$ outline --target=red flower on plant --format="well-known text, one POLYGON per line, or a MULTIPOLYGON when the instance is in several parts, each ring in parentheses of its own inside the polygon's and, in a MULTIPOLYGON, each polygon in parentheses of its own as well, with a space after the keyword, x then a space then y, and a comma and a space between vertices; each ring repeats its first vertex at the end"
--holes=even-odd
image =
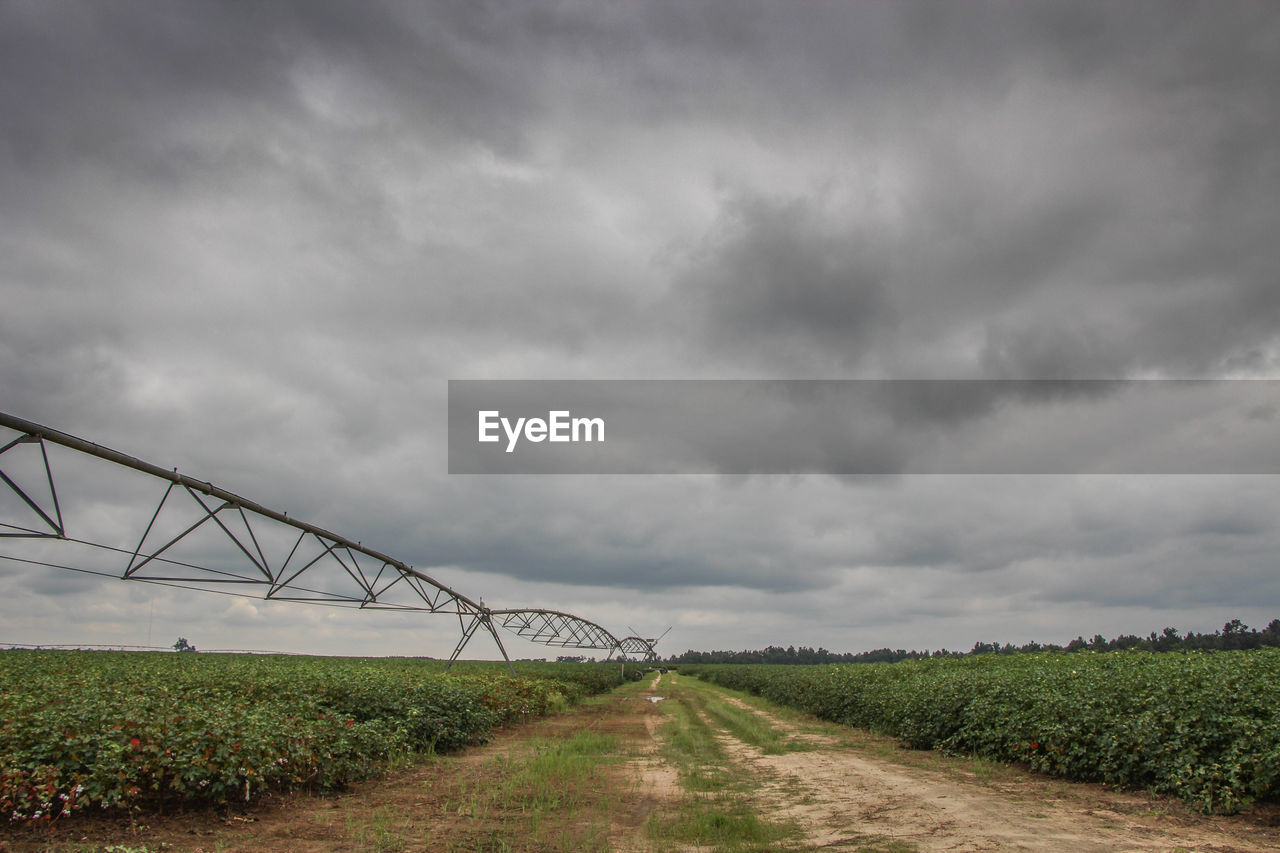
POLYGON ((140 739, 136 737, 130 739, 130 746, 136 750, 141 748, 141 744, 140 739))

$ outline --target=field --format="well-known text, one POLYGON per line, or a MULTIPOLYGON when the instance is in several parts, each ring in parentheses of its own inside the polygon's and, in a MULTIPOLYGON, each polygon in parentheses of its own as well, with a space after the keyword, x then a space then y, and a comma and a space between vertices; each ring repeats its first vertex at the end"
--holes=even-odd
POLYGON ((249 801, 267 791, 336 788, 367 777, 394 760, 415 753, 451 750, 485 741, 496 727, 564 708, 584 696, 622 683, 619 665, 521 664, 522 675, 513 679, 501 665, 465 664, 446 674, 438 662, 403 659, 360 659, 192 654, 155 654, 13 650, 0 653, 0 813, 15 821, 50 821, 87 809, 154 809, 177 803, 249 801))
POLYGON ((8 814, 0 849, 16 853, 392 851, 724 851, 844 849, 866 853, 955 850, 1280 850, 1280 812, 1276 800, 1277 654, 1267 650, 1247 653, 1002 656, 855 666, 685 666, 680 672, 624 682, 618 664, 522 664, 515 679, 499 664, 465 664, 449 675, 438 662, 416 660, 9 651, 0 654, 0 765, 8 814))
POLYGON ((893 736, 914 747, 1021 763, 1045 774, 1172 794, 1208 813, 1234 813, 1247 803, 1280 799, 1280 648, 1245 652, 983 655, 964 658, 843 666, 681 666, 681 672, 755 694, 828 720, 893 736))

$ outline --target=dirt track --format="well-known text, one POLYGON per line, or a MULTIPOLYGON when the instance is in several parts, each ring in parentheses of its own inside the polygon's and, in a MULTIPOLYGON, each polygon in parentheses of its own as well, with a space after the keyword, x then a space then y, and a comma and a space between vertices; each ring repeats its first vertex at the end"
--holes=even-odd
MULTIPOLYGON (((1061 782, 1003 768, 994 771, 999 778, 983 778, 970 768, 980 764, 903 751, 900 763, 854 747, 840 745, 836 738, 818 736, 820 749, 771 756, 724 736, 725 747, 751 774, 763 780, 755 799, 759 811, 798 821, 805 830, 805 844, 811 848, 855 849, 869 837, 900 841, 923 851, 1077 851, 1093 853, 1116 851, 1259 851, 1280 849, 1280 832, 1249 820, 1196 817, 1166 799, 1105 790, 1098 786, 1061 782), (923 766, 931 761, 938 769, 923 766)), ((763 713, 776 726, 793 731, 797 729, 772 714, 763 713)), ((863 734, 863 741, 879 740, 882 753, 887 740, 863 734)))

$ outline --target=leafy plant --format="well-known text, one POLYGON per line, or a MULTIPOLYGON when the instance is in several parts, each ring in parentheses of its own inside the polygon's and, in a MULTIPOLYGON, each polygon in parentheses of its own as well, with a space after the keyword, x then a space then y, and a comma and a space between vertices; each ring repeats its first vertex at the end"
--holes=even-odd
POLYGON ((449 675, 438 662, 397 659, 348 659, 237 655, 179 655, 9 650, 0 653, 0 813, 10 820, 51 821, 87 808, 132 810, 172 802, 227 802, 251 800, 268 789, 335 788, 375 773, 391 759, 413 752, 455 749, 485 740, 495 727, 563 708, 580 697, 621 683, 613 665, 522 665, 529 672, 516 678, 491 665, 470 664, 449 675))

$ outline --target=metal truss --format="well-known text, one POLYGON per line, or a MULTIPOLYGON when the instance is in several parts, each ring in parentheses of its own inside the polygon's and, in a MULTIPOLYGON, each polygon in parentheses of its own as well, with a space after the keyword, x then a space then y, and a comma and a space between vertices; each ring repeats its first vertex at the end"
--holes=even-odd
POLYGON ((490 610, 491 615, 504 628, 524 638, 549 646, 583 649, 609 649, 609 659, 616 652, 624 658, 635 655, 649 662, 657 659, 653 646, 654 641, 632 636, 620 640, 600 625, 565 612, 541 609, 490 610))
MULTIPOLYGON (((452 614, 458 618, 461 637, 449 661, 451 665, 480 628, 491 636, 510 667, 510 661, 497 630, 497 625, 533 642, 549 646, 604 650, 656 660, 652 641, 630 636, 621 640, 597 624, 568 613, 537 609, 492 610, 399 560, 317 526, 294 519, 209 483, 166 469, 50 428, 0 412, 0 424, 20 434, 0 449, 0 458, 27 446, 38 445, 47 499, 28 482, 25 487, 0 468, 0 479, 31 513, 16 523, 0 520, 0 537, 59 539, 116 552, 126 558, 122 579, 208 590, 269 600, 304 602, 332 606, 452 614), (68 536, 45 443, 55 444, 164 480, 168 485, 132 551, 68 536), (195 556, 186 555, 198 539, 195 556)), ((71 565, 40 564, 81 571, 71 565)), ((3 559, 34 562, 0 554, 3 559)))
POLYGON ((659 660, 654 648, 658 638, 643 638, 636 636, 631 636, 621 639, 618 643, 618 652, 624 656, 639 656, 650 663, 659 660))
POLYGON ((0 537, 11 538, 62 538, 64 534, 63 521, 46 449, 42 440, 36 435, 26 432, 0 448, 0 456, 22 445, 39 444, 45 478, 51 497, 51 507, 43 507, 0 468, 0 478, 30 509, 36 517, 26 523, 41 525, 35 528, 0 522, 0 537), (50 516, 46 509, 52 510, 54 516, 50 516))

